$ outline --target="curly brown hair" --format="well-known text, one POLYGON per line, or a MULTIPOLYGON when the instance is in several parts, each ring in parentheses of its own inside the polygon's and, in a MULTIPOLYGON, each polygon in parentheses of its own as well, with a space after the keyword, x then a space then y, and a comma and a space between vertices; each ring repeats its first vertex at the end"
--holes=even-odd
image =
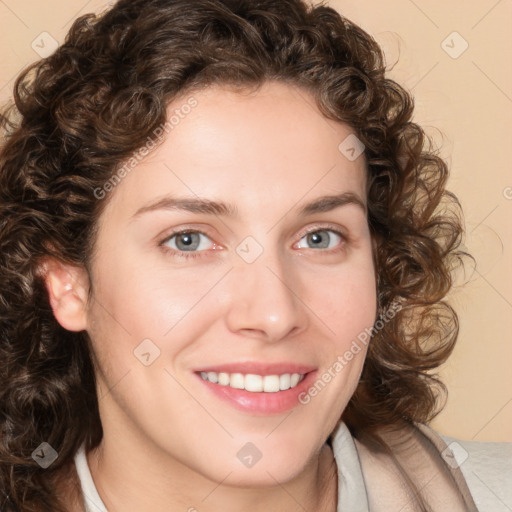
POLYGON ((82 442, 89 451, 103 439, 88 334, 66 331, 54 318, 39 265, 47 257, 87 268, 95 243, 97 221, 108 199, 98 200, 95 193, 167 118, 166 106, 180 95, 215 84, 248 87, 276 80, 302 87, 313 95, 321 112, 328 118, 350 125, 364 144, 368 181, 368 223, 376 243, 375 259, 378 276, 378 299, 381 312, 400 300, 401 309, 372 336, 359 386, 342 416, 354 436, 378 438, 377 428, 416 422, 427 423, 439 411, 446 389, 432 371, 445 361, 453 349, 458 330, 457 315, 444 299, 452 284, 452 271, 463 253, 458 250, 462 233, 460 205, 454 195, 444 190, 449 172, 422 129, 412 121, 413 99, 407 91, 386 76, 384 56, 373 37, 326 5, 311 6, 300 0, 122 0, 101 15, 89 14, 76 19, 64 42, 54 54, 29 66, 16 80, 13 104, 1 114, 4 137, 0 158, 0 396, 0 509, 7 512, 65 511, 55 490, 57 478, 69 469, 82 442), (43 471, 30 455, 45 440, 60 454, 49 468, 43 471))

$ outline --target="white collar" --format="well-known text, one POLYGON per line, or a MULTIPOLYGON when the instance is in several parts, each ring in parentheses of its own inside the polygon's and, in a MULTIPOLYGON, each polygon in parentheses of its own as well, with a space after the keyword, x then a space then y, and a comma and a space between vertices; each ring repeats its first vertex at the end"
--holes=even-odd
POLYGON ((85 507, 85 512, 108 512, 98 493, 91 475, 86 456, 84 445, 82 445, 76 453, 74 458, 78 476, 80 480, 85 507))
POLYGON ((348 428, 344 422, 341 420, 331 436, 332 440, 332 448, 337 466, 338 482, 338 496, 337 511, 364 512, 369 512, 369 503, 361 465, 359 457, 354 440, 348 428))
MULTIPOLYGON (((338 480, 338 511, 369 512, 369 507, 364 480, 356 447, 353 439, 345 423, 340 422, 332 435, 332 448, 337 466, 338 480)), ((86 512, 108 512, 98 493, 91 475, 83 444, 75 455, 75 463, 82 490, 86 512)))

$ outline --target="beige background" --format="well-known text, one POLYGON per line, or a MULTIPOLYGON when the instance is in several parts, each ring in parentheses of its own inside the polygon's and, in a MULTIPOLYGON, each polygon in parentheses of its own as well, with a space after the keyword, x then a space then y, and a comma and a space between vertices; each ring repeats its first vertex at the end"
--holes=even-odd
MULTIPOLYGON (((451 187, 458 195, 465 211, 467 232, 465 245, 478 261, 477 269, 468 276, 469 284, 454 291, 450 298, 460 316, 461 332, 456 352, 440 372, 451 393, 446 407, 432 425, 443 433, 469 440, 512 441, 512 252, 511 248, 512 232, 512 39, 510 35, 512 4, 510 0, 451 1, 437 0, 332 0, 328 3, 370 32, 384 48, 390 65, 396 63, 390 75, 414 92, 417 107, 416 118, 436 140, 452 168, 451 187)), ((74 18, 81 14, 102 9, 107 2, 96 0, 57 0, 42 2, 31 0, 0 0, 0 102, 4 103, 11 94, 13 79, 24 66, 38 58, 38 53, 51 48, 52 38, 61 43, 74 18)))

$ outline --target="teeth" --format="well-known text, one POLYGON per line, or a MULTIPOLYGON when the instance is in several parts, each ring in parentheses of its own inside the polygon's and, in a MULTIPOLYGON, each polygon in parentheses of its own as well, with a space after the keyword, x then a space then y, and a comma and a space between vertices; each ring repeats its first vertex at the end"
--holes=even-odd
POLYGON ((262 379, 263 383, 263 391, 266 392, 276 392, 280 390, 280 377, 277 375, 274 375, 270 376, 266 376, 262 379))
POLYGON ((290 374, 272 375, 264 376, 253 374, 248 374, 234 373, 230 374, 223 372, 201 372, 201 376, 204 380, 224 386, 228 386, 237 389, 244 389, 251 392, 263 392, 272 393, 285 390, 296 387, 300 381, 302 381, 305 375, 296 373, 290 374))
POLYGON ((229 385, 230 381, 230 377, 229 374, 220 372, 218 375, 218 384, 225 386, 229 385))
POLYGON ((214 372, 208 372, 207 375, 207 377, 210 382, 217 383, 218 381, 218 377, 216 373, 214 372))
POLYGON ((244 378, 243 374, 239 373, 234 373, 233 375, 232 373, 229 382, 230 387, 232 387, 238 389, 244 389, 244 378))
POLYGON ((290 374, 284 374, 280 376, 280 383, 279 381, 280 390, 285 390, 290 388, 291 386, 291 378, 290 374))
POLYGON ((247 374, 244 379, 244 386, 245 390, 253 392, 263 392, 263 384, 265 379, 258 375, 251 374, 247 374))
POLYGON ((300 380, 300 375, 298 374, 292 374, 291 376, 290 387, 292 388, 296 386, 300 380))

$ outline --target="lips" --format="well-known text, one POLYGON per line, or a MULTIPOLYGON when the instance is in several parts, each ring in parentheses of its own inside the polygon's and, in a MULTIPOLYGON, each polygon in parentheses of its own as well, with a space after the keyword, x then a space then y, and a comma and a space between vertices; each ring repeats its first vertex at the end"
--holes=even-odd
POLYGON ((284 412, 298 405, 298 395, 308 388, 313 379, 316 368, 309 365, 293 363, 273 363, 275 364, 247 362, 229 364, 199 368, 195 372, 205 387, 217 397, 239 410, 256 414, 272 414, 284 412))
POLYGON ((220 365, 200 367, 196 369, 196 373, 207 372, 225 373, 232 374, 230 373, 252 374, 264 376, 271 375, 279 375, 287 373, 294 374, 292 373, 306 374, 316 369, 314 366, 296 363, 289 363, 285 362, 279 363, 267 363, 245 362, 243 363, 231 363, 220 365))

